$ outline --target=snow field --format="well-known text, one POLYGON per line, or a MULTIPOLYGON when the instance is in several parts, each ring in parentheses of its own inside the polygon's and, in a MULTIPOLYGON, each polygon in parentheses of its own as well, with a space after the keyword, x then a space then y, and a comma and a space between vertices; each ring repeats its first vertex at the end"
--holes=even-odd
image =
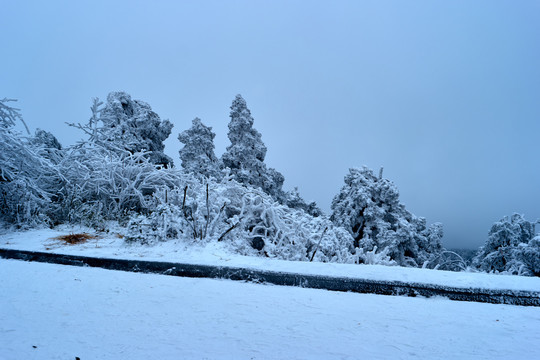
POLYGON ((7 359, 146 359, 150 358, 169 359, 413 359, 540 359, 540 308, 447 301, 443 299, 428 299, 340 293, 300 288, 261 285, 220 280, 182 278, 8 260, 0 260, 0 359, 7 359))

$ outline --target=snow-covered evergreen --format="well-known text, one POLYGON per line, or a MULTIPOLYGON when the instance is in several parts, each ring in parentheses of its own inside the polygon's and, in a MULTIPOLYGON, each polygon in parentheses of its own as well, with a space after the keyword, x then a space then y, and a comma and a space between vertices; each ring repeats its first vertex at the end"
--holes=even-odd
POLYGON ((178 140, 185 145, 179 152, 182 167, 188 172, 202 175, 206 177, 213 177, 218 178, 220 175, 218 159, 213 151, 215 147, 213 142, 215 134, 210 127, 204 125, 199 118, 195 118, 192 122, 191 128, 179 134, 178 140))
POLYGON ((301 196, 297 187, 294 187, 293 190, 284 193, 284 202, 288 207, 302 210, 314 217, 320 216, 324 213, 322 211, 314 201, 307 203, 301 196))
POLYGON ((261 135, 253 126, 254 120, 247 106, 246 102, 241 95, 237 95, 231 106, 229 129, 228 136, 231 142, 222 157, 222 162, 223 166, 230 169, 231 173, 236 180, 244 184, 260 188, 278 200, 283 199, 282 188, 284 180, 284 176, 273 168, 267 169, 266 165, 264 161, 266 155, 267 149, 261 139, 261 135))
POLYGON ((332 212, 331 218, 337 226, 341 226, 348 230, 354 239, 354 247, 367 251, 386 252, 391 259, 403 266, 421 266, 428 262, 441 251, 442 225, 435 224, 427 228, 425 219, 416 217, 405 209, 404 205, 399 201, 399 194, 395 185, 390 181, 382 177, 382 172, 377 176, 367 167, 350 169, 349 173, 345 178, 345 183, 338 195, 334 198, 331 206, 332 212))
POLYGON ((521 214, 514 214, 509 217, 505 217, 499 221, 494 223, 489 232, 485 245, 481 248, 476 256, 473 260, 473 264, 481 270, 491 272, 504 272, 514 274, 540 276, 540 236, 535 234, 535 223, 528 221, 521 214))
POLYGON ((91 108, 93 115, 89 122, 84 125, 76 125, 90 136, 89 140, 120 152, 127 151, 131 153, 144 152, 152 164, 167 165, 172 165, 172 159, 164 154, 164 142, 171 133, 173 125, 167 120, 161 120, 159 115, 155 113, 147 103, 139 100, 132 100, 131 96, 123 92, 111 92, 107 97, 107 101, 104 107, 101 107, 102 103, 96 98, 91 108))

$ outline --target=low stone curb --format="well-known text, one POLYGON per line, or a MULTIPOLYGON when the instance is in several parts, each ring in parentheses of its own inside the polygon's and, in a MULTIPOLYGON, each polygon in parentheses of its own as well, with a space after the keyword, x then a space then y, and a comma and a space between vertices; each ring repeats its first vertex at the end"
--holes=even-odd
POLYGON ((0 249, 0 257, 6 259, 13 259, 67 265, 96 267, 105 269, 158 274, 184 277, 226 279, 287 286, 293 286, 334 291, 414 297, 419 296, 425 297, 442 296, 451 300, 529 306, 540 306, 540 292, 450 287, 432 284, 408 283, 397 281, 384 281, 342 277, 301 274, 224 266, 199 265, 167 262, 102 258, 18 250, 0 249))

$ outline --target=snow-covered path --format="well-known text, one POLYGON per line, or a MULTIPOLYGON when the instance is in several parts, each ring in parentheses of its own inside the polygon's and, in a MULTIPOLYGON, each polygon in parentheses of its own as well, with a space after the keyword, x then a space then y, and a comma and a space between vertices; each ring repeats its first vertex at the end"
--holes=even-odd
POLYGON ((342 293, 289 287, 270 286, 219 280, 182 278, 8 260, 0 260, 0 359, 136 359, 328 359, 391 359, 448 359, 452 358, 507 359, 540 358, 540 308, 458 302, 441 299, 426 299, 342 293))

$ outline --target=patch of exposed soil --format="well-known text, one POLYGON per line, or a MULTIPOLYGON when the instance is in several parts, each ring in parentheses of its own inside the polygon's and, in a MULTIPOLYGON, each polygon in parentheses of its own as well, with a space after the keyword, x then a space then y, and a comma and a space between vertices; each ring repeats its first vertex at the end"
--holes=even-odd
POLYGON ((98 237, 97 236, 86 233, 80 233, 78 234, 72 234, 59 236, 54 238, 54 239, 62 241, 68 244, 77 244, 84 243, 89 240, 91 239, 95 239, 98 237))

